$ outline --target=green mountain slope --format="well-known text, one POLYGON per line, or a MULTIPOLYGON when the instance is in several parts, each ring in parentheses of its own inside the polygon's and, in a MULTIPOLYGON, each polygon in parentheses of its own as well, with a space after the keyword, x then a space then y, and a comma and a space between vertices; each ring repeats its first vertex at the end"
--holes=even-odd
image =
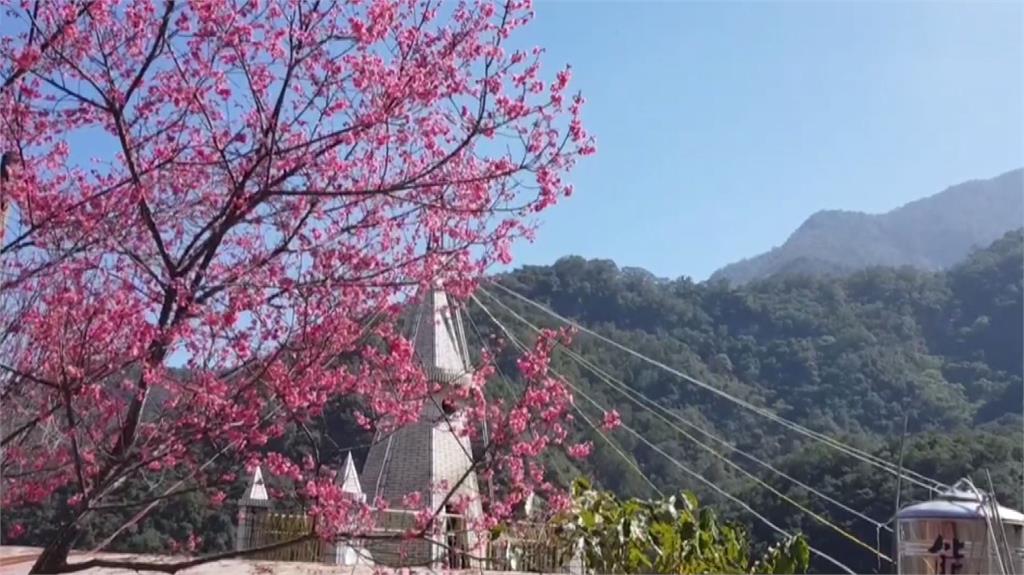
MULTIPOLYGON (((525 267, 498 279, 504 285, 627 346, 748 401, 895 462, 905 415, 908 421, 907 467, 949 484, 968 474, 985 486, 985 469, 990 469, 1001 501, 1020 508, 1024 435, 1022 431, 1022 348, 1024 234, 1014 231, 945 272, 928 272, 905 268, 869 268, 841 278, 782 277, 731 288, 720 282, 663 281, 636 269, 619 269, 611 262, 570 257, 546 267, 525 267)), ((896 481, 890 475, 806 439, 582 333, 572 346, 614 377, 740 448, 770 461, 786 472, 883 523, 892 515, 896 481)), ((552 364, 606 406, 618 409, 627 424, 698 473, 742 497, 779 524, 811 533, 813 543, 846 559, 862 573, 878 569, 874 557, 749 480, 625 398, 562 354, 552 364)), ((688 487, 749 521, 750 517, 723 501, 650 448, 621 431, 613 436, 647 475, 665 491, 688 487)), ((595 433, 580 433, 595 442, 595 456, 576 464, 578 470, 619 493, 645 494, 649 489, 595 433)), ((875 546, 876 527, 797 488, 733 453, 731 459, 875 546)), ((503 302, 539 325, 554 327, 558 322, 506 295, 503 302)), ((525 335, 514 318, 491 303, 499 318, 525 335)), ((904 500, 928 497, 919 487, 904 491, 904 500)), ((758 535, 770 539, 771 532, 751 523, 758 535)), ((880 537, 886 552, 890 543, 884 529, 880 537)), ((583 401, 577 402, 595 417, 599 415, 583 401)))

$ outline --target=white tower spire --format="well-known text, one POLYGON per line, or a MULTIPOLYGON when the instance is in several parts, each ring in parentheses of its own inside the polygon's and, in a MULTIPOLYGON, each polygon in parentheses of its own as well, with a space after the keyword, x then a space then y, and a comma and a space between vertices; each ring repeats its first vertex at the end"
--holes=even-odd
MULTIPOLYGON (((425 399, 420 420, 385 437, 379 436, 369 452, 362 474, 363 490, 371 501, 381 498, 386 499, 392 509, 399 509, 406 494, 418 493, 431 510, 437 510, 444 506, 448 491, 436 487, 445 484, 451 489, 459 485, 450 501, 465 495, 473 502, 461 517, 446 521, 448 525, 459 525, 463 541, 459 546, 468 551, 476 541, 465 532, 466 523, 482 516, 477 479, 472 470, 472 451, 469 439, 464 433, 465 419, 456 411, 447 412, 442 407, 447 390, 467 383, 471 376, 460 312, 440 286, 433 286, 422 298, 415 312, 411 336, 417 357, 430 381, 442 386, 441 392, 425 399)), ((407 563, 428 560, 443 564, 449 553, 445 547, 424 542, 424 545, 410 544, 404 550, 407 563)), ((380 548, 372 548, 376 562, 399 564, 398 553, 380 548)), ((450 556, 446 567, 453 567, 450 556)), ((450 540, 453 534, 443 535, 450 540)))

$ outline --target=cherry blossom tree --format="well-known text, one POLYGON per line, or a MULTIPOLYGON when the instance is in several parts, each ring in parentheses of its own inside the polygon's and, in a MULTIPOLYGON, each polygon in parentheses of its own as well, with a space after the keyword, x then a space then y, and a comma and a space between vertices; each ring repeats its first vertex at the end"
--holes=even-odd
MULTIPOLYGON (((507 49, 508 38, 532 18, 528 0, 442 2, 438 0, 275 0, 221 1, 1 0, 0 5, 0 150, 13 158, 0 190, 8 214, 0 248, 0 388, 2 394, 3 506, 33 505, 58 497, 70 511, 33 568, 35 572, 64 572, 112 562, 67 563, 84 520, 116 508, 146 508, 196 489, 218 501, 243 467, 261 464, 298 485, 295 495, 317 520, 314 536, 329 538, 364 530, 370 509, 345 499, 315 449, 299 461, 268 446, 287 432, 302 433, 332 400, 358 399, 366 425, 403 426, 413 421, 430 388, 398 326, 399 313, 419 290, 439 280, 457 297, 467 297, 491 264, 509 261, 511 242, 533 232, 534 215, 573 191, 563 178, 595 146, 581 123, 582 97, 568 94, 569 68, 543 75, 539 51, 507 49)), ((533 459, 566 437, 559 422, 572 398, 544 370, 552 338, 543 338, 535 351, 523 357, 528 389, 508 410, 483 405, 485 373, 460 398, 471 419, 503 421, 509 430, 489 442, 476 470, 513 469, 515 488, 489 505, 491 522, 501 519, 525 492, 548 487, 533 459)), ((160 566, 171 572, 195 562, 160 566)))

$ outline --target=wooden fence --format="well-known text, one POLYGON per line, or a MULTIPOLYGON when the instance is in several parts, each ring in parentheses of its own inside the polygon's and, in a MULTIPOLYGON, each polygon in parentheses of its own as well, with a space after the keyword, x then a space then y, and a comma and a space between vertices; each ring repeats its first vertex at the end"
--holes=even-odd
MULTIPOLYGON (((312 525, 311 518, 303 514, 271 513, 257 514, 253 519, 249 548, 261 547, 299 537, 310 532, 312 525)), ((277 561, 320 562, 324 559, 325 543, 318 538, 314 537, 282 548, 256 553, 252 557, 256 559, 277 561)))
MULTIPOLYGON (((502 535, 486 544, 484 550, 466 553, 466 548, 453 542, 451 538, 462 530, 449 531, 441 542, 446 551, 438 558, 445 569, 481 568, 498 571, 518 571, 555 573, 569 571, 573 550, 561 543, 548 525, 531 523, 517 523, 509 527, 502 535)), ((303 514, 266 512, 253 515, 247 548, 261 547, 299 537, 310 532, 313 526, 311 518, 303 514)), ((398 539, 367 542, 375 563, 393 566, 430 563, 432 557, 438 557, 430 550, 437 544, 427 541, 416 541, 398 539)), ((255 553, 252 558, 262 560, 299 562, 334 563, 336 545, 314 538, 277 549, 255 553)), ((383 512, 374 529, 376 533, 401 533, 409 531, 415 525, 412 513, 398 511, 383 512)), ((442 524, 456 520, 456 529, 461 526, 460 517, 446 517, 442 524)))
POLYGON ((569 571, 573 556, 573 549, 563 543, 548 525, 535 523, 517 523, 512 525, 502 534, 488 545, 488 568, 493 570, 556 573, 569 571))

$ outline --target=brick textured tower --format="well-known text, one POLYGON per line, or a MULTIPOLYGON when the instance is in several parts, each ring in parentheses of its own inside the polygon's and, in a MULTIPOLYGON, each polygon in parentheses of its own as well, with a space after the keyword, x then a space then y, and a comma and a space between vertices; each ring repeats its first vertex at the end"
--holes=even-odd
POLYGON ((484 552, 474 536, 466 531, 466 524, 482 516, 477 479, 472 471, 472 452, 469 438, 464 435, 465 417, 445 400, 446 392, 469 381, 471 374, 460 311, 441 288, 435 287, 422 299, 415 313, 411 336, 418 359, 431 381, 442 385, 442 390, 435 396, 425 399, 419 420, 389 435, 378 436, 368 454, 361 477, 363 489, 371 502, 383 497, 392 509, 380 522, 382 528, 404 531, 413 525, 413 514, 401 511, 403 497, 418 492, 432 510, 444 509, 447 491, 435 489, 439 485, 458 486, 453 498, 468 495, 473 503, 460 515, 446 516, 436 532, 431 534, 432 541, 376 542, 370 546, 375 562, 392 566, 426 566, 450 568, 471 568, 478 564, 467 555, 482 556, 484 552))

